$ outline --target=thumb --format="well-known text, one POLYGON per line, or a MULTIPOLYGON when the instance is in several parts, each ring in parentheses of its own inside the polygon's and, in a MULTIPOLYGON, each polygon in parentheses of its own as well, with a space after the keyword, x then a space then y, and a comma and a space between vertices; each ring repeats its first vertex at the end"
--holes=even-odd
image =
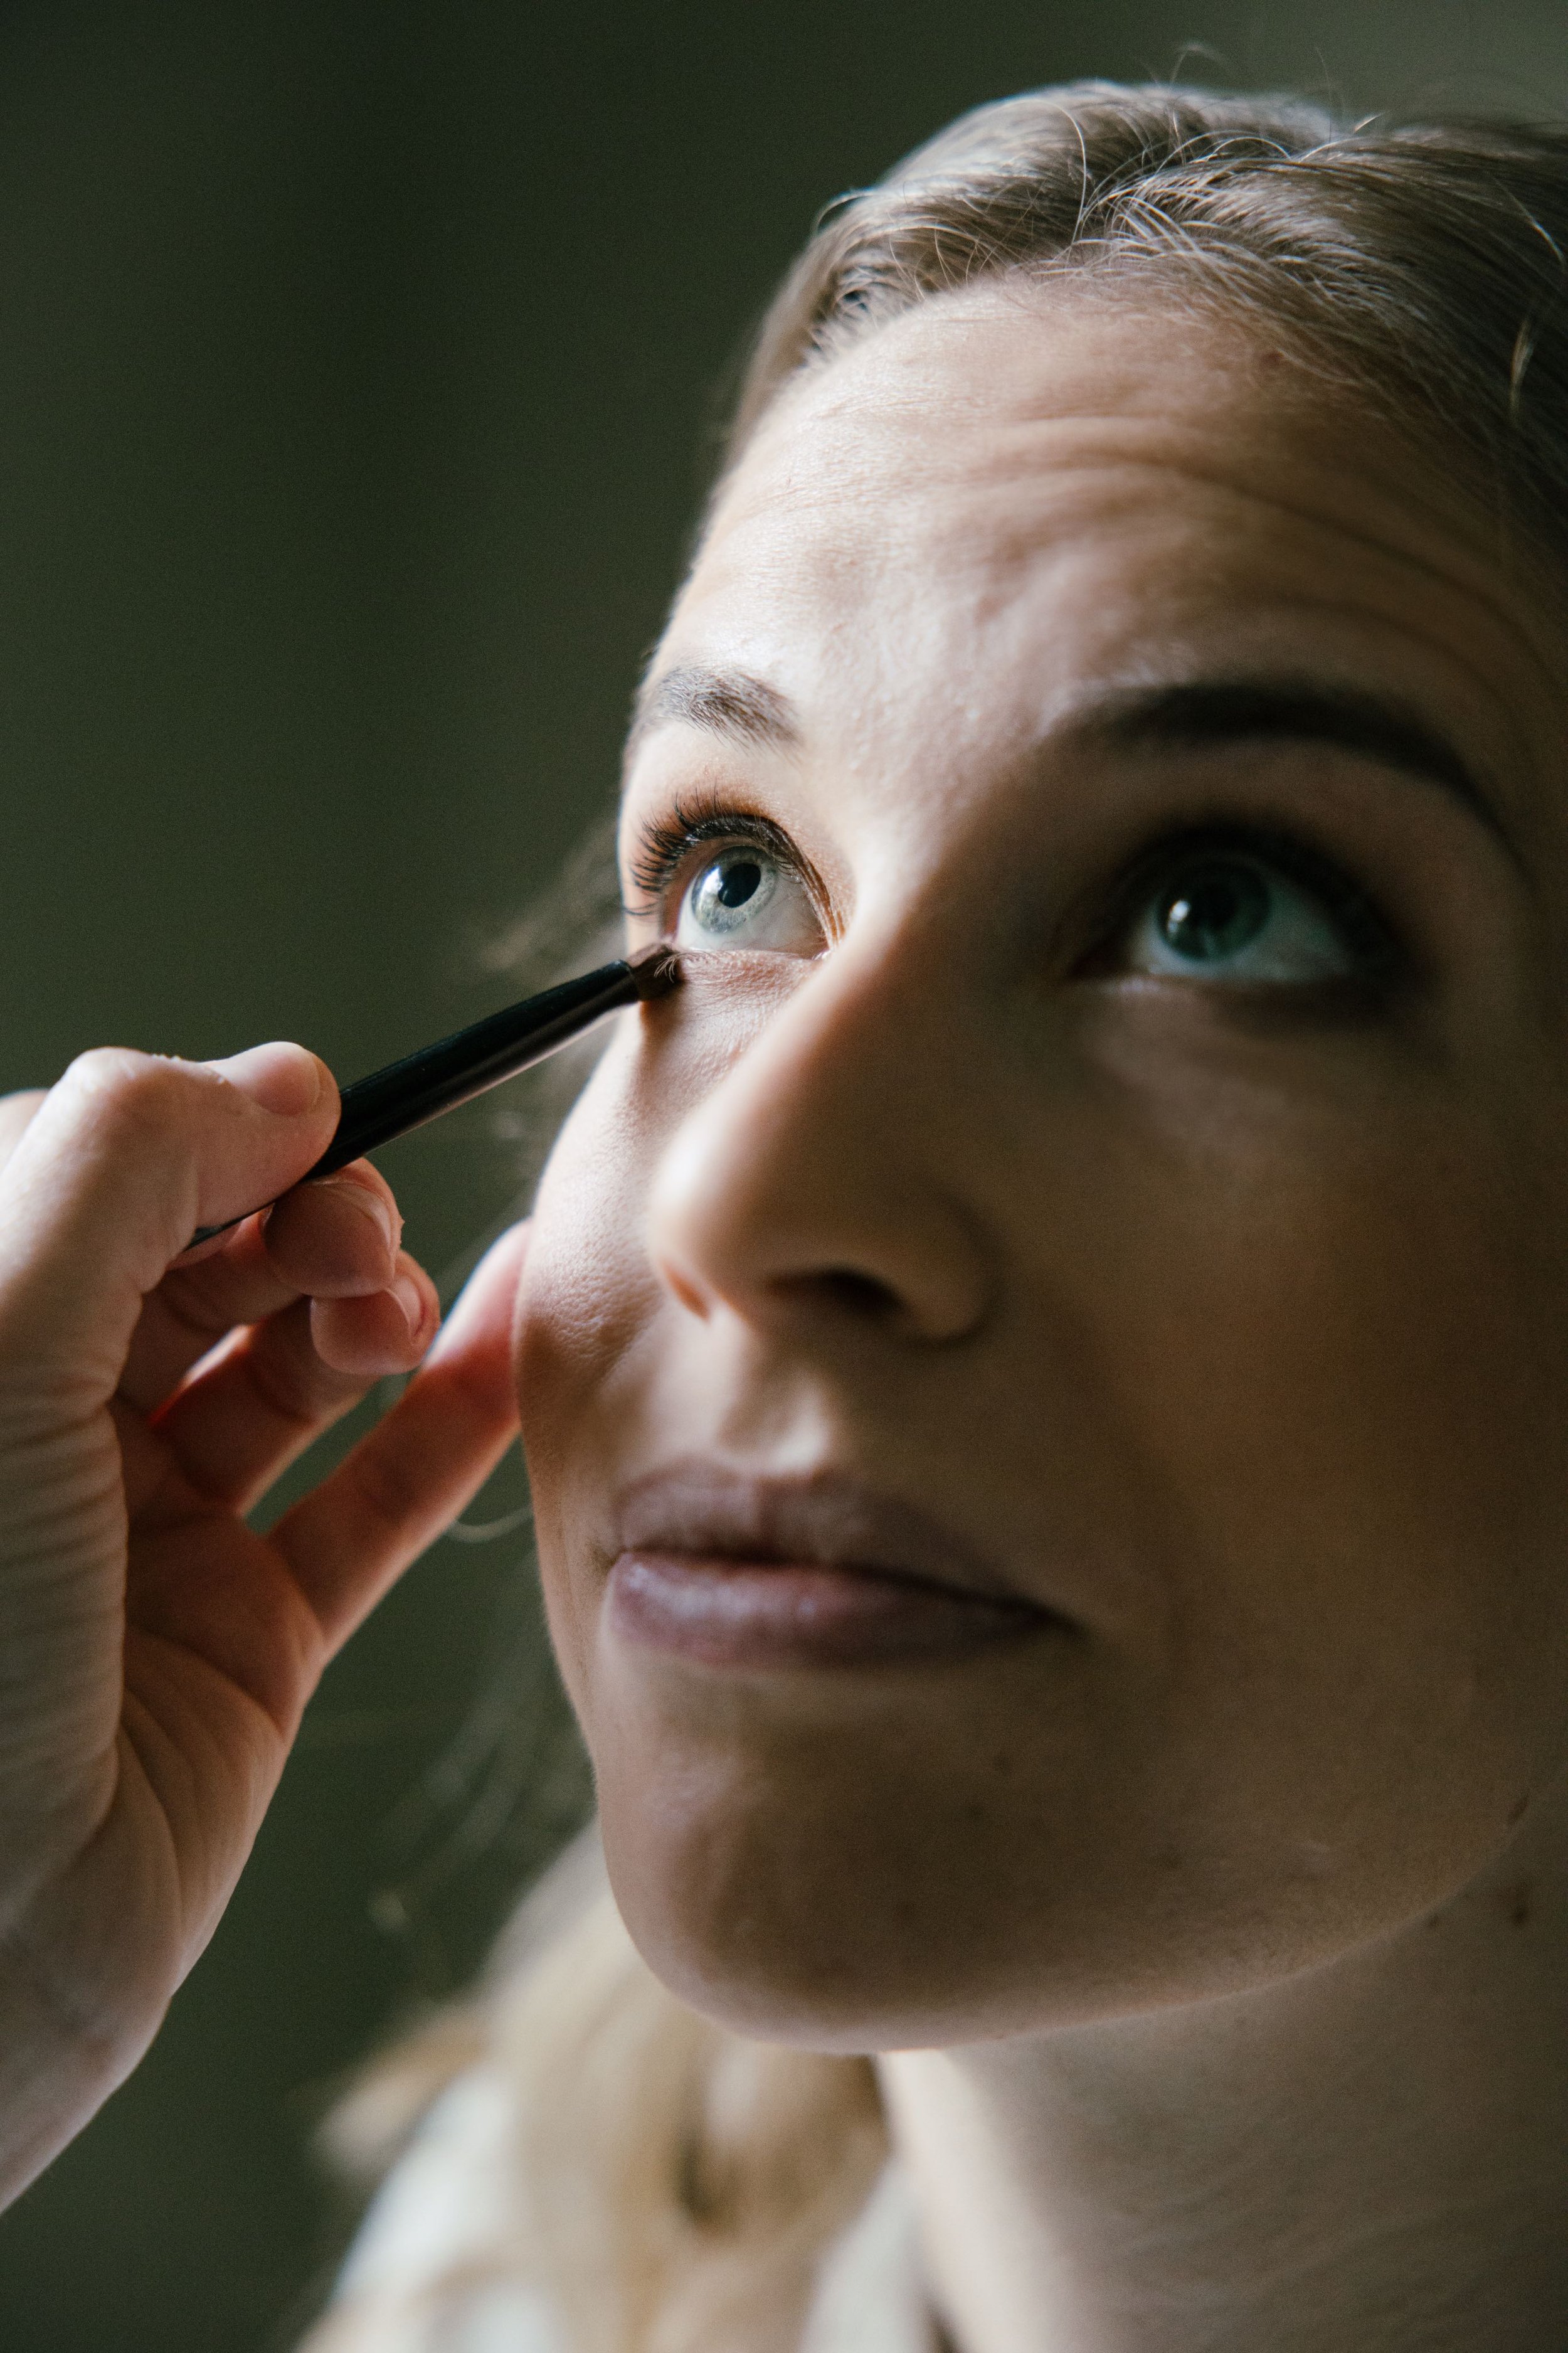
POLYGON ((201 1224, 219 1224, 271 1199, 302 1176, 325 1147, 337 1123, 338 1091, 325 1064, 299 1046, 274 1043, 216 1064, 192 1063, 112 1048, 79 1057, 37 1109, 0 1175, 0 1366, 12 1391, 27 1366, 86 1375, 100 1400, 112 1393, 144 1298, 201 1224))
POLYGON ((47 1096, 45 1090, 18 1091, 0 1098, 0 1169, 7 1163, 47 1096))

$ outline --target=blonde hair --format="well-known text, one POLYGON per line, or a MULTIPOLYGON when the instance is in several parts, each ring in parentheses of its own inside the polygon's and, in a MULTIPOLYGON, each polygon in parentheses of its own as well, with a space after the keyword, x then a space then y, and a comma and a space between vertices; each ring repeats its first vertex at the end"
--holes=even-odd
MULTIPOLYGON (((1268 339, 1312 379, 1335 386, 1459 462, 1522 545, 1560 560, 1568 543, 1568 135, 1557 129, 1473 122, 1341 128, 1315 106, 1090 82, 1018 97, 966 114, 872 187, 833 205, 764 319, 742 384, 728 462, 789 383, 909 307, 996 275, 1082 273, 1209 307, 1268 339)), ((768 2050, 702 2021, 658 1986, 628 1943, 592 1851, 574 1851, 557 1884, 576 1889, 570 1921, 508 1950, 494 1987, 468 2017, 384 2062, 339 2126, 339 2141, 384 2147, 440 2078, 482 2048, 510 2078, 516 2107, 515 2260, 553 2295, 575 2353, 784 2353, 796 2340, 818 2258, 866 2195, 884 2154, 882 2124, 869 2063, 768 2050)))

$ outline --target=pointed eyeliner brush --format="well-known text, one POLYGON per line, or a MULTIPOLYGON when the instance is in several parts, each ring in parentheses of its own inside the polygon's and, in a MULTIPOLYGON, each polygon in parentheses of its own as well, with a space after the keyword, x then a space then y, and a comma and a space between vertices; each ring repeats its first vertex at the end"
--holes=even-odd
MULTIPOLYGON (((679 960, 668 944, 658 944, 512 1005, 344 1087, 338 1123, 331 1143, 299 1183, 329 1176, 359 1157, 417 1128, 542 1060, 612 1010, 663 997, 680 984, 679 960)), ((220 1224, 197 1229, 188 1249, 230 1229, 254 1210, 220 1224)))

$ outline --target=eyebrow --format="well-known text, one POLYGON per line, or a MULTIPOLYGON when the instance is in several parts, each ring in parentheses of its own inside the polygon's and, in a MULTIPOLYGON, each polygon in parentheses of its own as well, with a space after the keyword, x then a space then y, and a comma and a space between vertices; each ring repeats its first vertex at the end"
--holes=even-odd
POLYGON ((1261 741, 1323 744, 1355 753, 1441 788, 1510 848, 1500 817, 1467 763, 1449 741, 1397 702, 1363 691, 1288 678, 1277 681, 1194 681, 1112 694, 1091 707, 1068 732, 1118 745, 1203 749, 1261 741))
MULTIPOLYGON (((1513 846, 1496 808, 1467 762, 1449 741, 1397 702, 1362 691, 1289 679, 1192 681, 1110 693, 1068 722, 1067 734, 1121 747, 1220 748, 1253 742, 1314 743, 1344 749, 1437 786, 1479 821, 1512 852, 1513 846)), ((638 696, 626 748, 628 761, 644 735, 661 723, 679 723, 746 744, 795 750, 803 739, 802 726, 790 698, 749 671, 688 663, 647 681, 638 696)))
POLYGON ((680 723, 748 745, 791 749, 799 745, 803 733, 793 704, 781 691, 747 671, 689 663, 666 671, 647 681, 637 698, 626 747, 627 759, 645 735, 659 723, 680 723))

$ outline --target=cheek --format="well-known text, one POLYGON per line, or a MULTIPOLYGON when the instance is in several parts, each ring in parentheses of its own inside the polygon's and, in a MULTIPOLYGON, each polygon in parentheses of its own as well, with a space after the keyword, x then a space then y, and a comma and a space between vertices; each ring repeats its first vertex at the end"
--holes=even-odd
POLYGON ((514 1362, 522 1441, 528 1462, 546 1600, 565 1681, 591 1738, 587 1661, 605 1559, 595 1554, 609 1493, 639 1447, 659 1440, 678 1451, 691 1390, 663 1377, 654 1361, 672 1325, 690 1325, 655 1274, 646 1246, 648 1199, 658 1168, 680 1124, 721 1080, 795 982, 795 959, 736 955, 688 959, 686 981, 673 997, 626 1017, 562 1131, 539 1187, 519 1312, 514 1362))
POLYGON ((581 1714, 591 1621, 585 1596, 567 1572, 603 1488, 605 1464, 614 1461, 616 1421, 626 1409, 626 1370, 660 1303, 659 1290, 638 1242, 647 1157, 641 1124, 628 1107, 612 1050, 580 1099, 552 1155, 537 1196, 516 1329, 514 1364, 522 1442, 527 1459, 547 1608, 564 1679, 581 1714))
POLYGON ((688 1999, 752 2031, 851 2046, 950 2040, 1215 1992, 1306 1965, 1399 1925, 1454 1892, 1501 1843, 1517 1799, 1563 1749, 1568 1294, 1551 1236, 1568 1230, 1568 1204, 1529 1198, 1528 1171, 1551 1160, 1539 1139, 1465 1131, 1439 1107, 1425 1124, 1386 1103, 1312 1122, 1289 1107, 1270 1129, 1253 1087, 1227 1124, 1220 1081, 1183 1049, 1137 1078, 1140 1111, 1120 1126, 1094 1089, 1054 1104, 1050 1131, 1003 1133, 968 1181, 1028 1169, 984 1206, 1019 1274, 996 1330, 972 1358, 849 1359, 867 1457, 984 1537, 1004 1513, 1043 1553, 1079 1531, 1121 1527, 1163 1601, 1157 1626, 878 1690, 726 1696, 605 1643, 594 1542, 606 1484, 658 1412, 701 1417, 727 1376, 711 1333, 668 1308, 639 1240, 657 1127, 603 1071, 568 1128, 543 1185, 521 1324, 518 1374, 552 1623, 568 1686, 591 1739, 616 1892, 643 1950, 688 1999))
POLYGON ((1452 1895, 1501 1848, 1520 1797, 1560 1764, 1568 1735, 1563 1509, 1567 1497, 1563 1271, 1531 1238, 1563 1227, 1522 1198, 1529 1151, 1406 1134, 1360 1164, 1298 1132, 1276 1162, 1182 1174, 1143 1137, 1130 1160, 1084 1133, 1064 1167, 1042 1149, 1055 1243, 1036 1253, 1011 1336, 920 1422, 921 1440, 957 1495, 995 1511, 1028 1463, 1042 1551, 1068 1526, 1136 1525, 1170 1609, 1142 1638, 1091 1641, 833 1705, 725 1705, 602 1654, 600 1786, 616 1889, 644 1950, 688 1999, 751 2031, 883 2047, 1049 2024, 1261 1982, 1384 1935, 1452 1895))
POLYGON ((1345 1841, 1365 1835, 1393 1852, 1415 1842, 1441 1875, 1470 1868, 1522 1786, 1552 1771, 1564 1754, 1568 1647, 1563 1530, 1568 1498, 1568 1303, 1556 1234, 1563 1211, 1533 1197, 1530 1173, 1553 1159, 1524 1125, 1489 1131, 1460 1112, 1402 1119, 1385 1103, 1358 1147, 1340 1124, 1295 1121, 1229 1137, 1206 1166, 1171 1128, 1123 1161, 1103 1147, 1094 1157, 1096 1198, 1081 1201, 1083 1314, 1093 1333, 1104 1424, 1126 1432, 1126 1452, 1159 1499, 1178 1629, 1170 1668, 1178 1716, 1236 1776, 1235 1808, 1257 1771, 1339 1816, 1345 1841))

